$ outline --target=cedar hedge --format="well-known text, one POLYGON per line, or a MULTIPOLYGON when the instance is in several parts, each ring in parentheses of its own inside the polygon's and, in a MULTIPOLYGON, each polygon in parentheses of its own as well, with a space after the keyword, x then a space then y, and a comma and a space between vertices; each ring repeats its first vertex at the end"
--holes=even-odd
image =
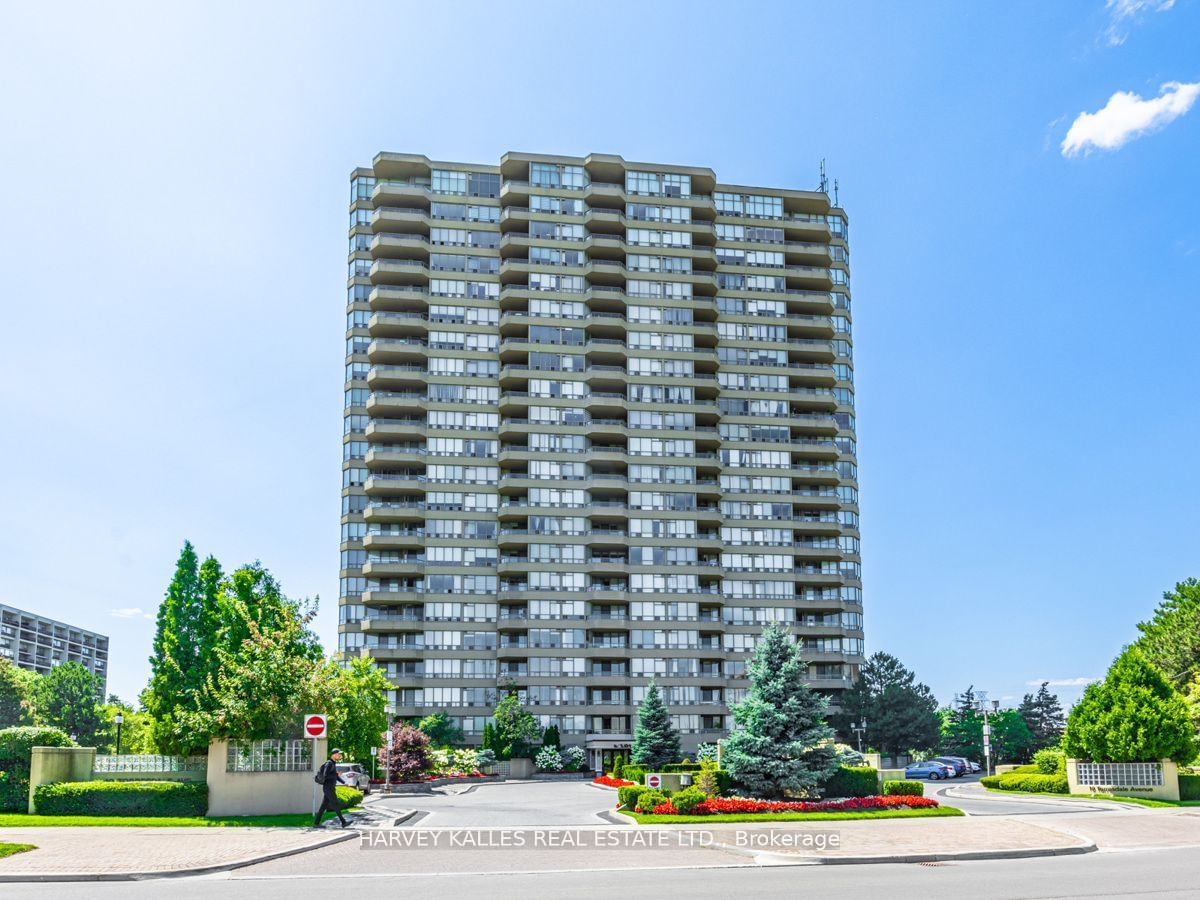
POLYGON ((1178 778, 1179 782, 1180 798, 1181 801, 1200 801, 1200 774, 1188 773, 1179 773, 1178 778))
POLYGON ((623 768, 622 777, 627 780, 636 782, 640 784, 644 782, 646 769, 640 765, 626 764, 623 768))
POLYGON ((354 808, 362 804, 364 793, 354 788, 340 785, 336 787, 336 796, 342 808, 347 809, 354 808))
POLYGON ((60 747, 76 746, 66 733, 56 728, 28 726, 18 726, 0 729, 0 812, 23 812, 27 811, 31 757, 33 746, 60 747))
POLYGON ((860 767, 840 766, 821 788, 821 795, 825 798, 848 798, 877 796, 879 792, 878 771, 872 767, 860 767))
POLYGON ((638 785, 618 787, 618 806, 632 808, 636 803, 641 794, 648 790, 644 786, 638 785))
POLYGON ((41 785, 35 791, 34 798, 38 814, 47 815, 174 816, 183 817, 204 816, 207 810, 208 790, 205 782, 176 782, 154 781, 136 782, 91 781, 87 782, 64 782, 41 785))
POLYGON ((1003 790, 1039 793, 1054 793, 1065 794, 1069 793, 1067 778, 1065 774, 1048 775, 1020 772, 1011 772, 1003 775, 982 777, 979 781, 984 787, 1003 790))
POLYGON ((923 796, 924 784, 919 781, 895 780, 888 780, 883 782, 883 795, 886 796, 896 795, 901 796, 923 796))

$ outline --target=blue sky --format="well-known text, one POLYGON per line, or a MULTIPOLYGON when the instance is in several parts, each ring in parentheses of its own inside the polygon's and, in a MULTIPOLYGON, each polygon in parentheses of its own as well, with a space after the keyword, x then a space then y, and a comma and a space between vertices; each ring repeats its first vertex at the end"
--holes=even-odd
POLYGON ((726 182, 815 188, 821 157, 839 182, 851 229, 868 649, 894 652, 945 700, 970 683, 1012 703, 1038 679, 1071 682, 1098 676, 1174 581, 1200 573, 1196 447, 1200 444, 1200 108, 1200 1, 1090 0, 1070 3, 604 3, 411 4, 351 8, 332 4, 6 4, 0 19, 0 599, 112 635, 110 689, 131 698, 145 682, 153 613, 185 536, 230 567, 259 557, 294 595, 321 595, 320 633, 331 646, 335 630, 348 173, 381 150, 424 152, 431 157, 491 162, 506 150, 621 153, 626 159, 711 165, 726 182))

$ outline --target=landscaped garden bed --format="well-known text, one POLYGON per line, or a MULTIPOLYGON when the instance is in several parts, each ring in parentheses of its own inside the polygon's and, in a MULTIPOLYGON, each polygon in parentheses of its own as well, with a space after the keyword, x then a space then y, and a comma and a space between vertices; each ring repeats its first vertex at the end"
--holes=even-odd
POLYGON ((623 787, 634 786, 636 782, 606 775, 592 779, 592 783, 605 787, 616 789, 623 787))

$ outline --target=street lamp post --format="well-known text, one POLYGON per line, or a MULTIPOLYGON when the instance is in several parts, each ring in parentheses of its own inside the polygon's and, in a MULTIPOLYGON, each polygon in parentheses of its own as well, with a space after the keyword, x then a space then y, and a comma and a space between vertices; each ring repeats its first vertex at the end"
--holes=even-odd
POLYGON ((851 728, 856 734, 857 738, 858 750, 861 755, 863 748, 862 743, 864 734, 867 728, 867 721, 864 716, 860 723, 856 724, 852 723, 851 728))
POLYGON ((121 733, 123 722, 123 712, 117 712, 114 718, 115 723, 117 727, 116 738, 116 755, 121 755, 121 733))

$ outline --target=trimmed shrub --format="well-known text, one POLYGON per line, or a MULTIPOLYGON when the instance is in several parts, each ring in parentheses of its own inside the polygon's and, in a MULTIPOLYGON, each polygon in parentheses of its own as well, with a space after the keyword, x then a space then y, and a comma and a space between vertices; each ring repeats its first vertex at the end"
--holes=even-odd
POLYGON ((657 790, 647 790, 638 796, 634 809, 640 813, 651 813, 655 807, 667 802, 668 796, 664 792, 657 790))
POLYGON ((923 796, 924 784, 919 781, 895 780, 888 780, 883 782, 883 796, 923 796))
POLYGON ((986 776, 980 780, 985 787, 1003 790, 1039 793, 1056 793, 1065 794, 1069 792, 1067 779, 1065 774, 1046 775, 1038 773, 1013 772, 998 776, 986 776))
POLYGON ((1200 801, 1200 774, 1180 773, 1178 776, 1181 801, 1200 801))
MULTIPOLYGON (((1003 775, 1042 774, 1054 774, 1052 773, 1043 773, 1037 765, 1029 764, 1019 766, 1003 775)), ((1065 770, 1065 761, 1064 763, 1064 772, 1065 770)))
POLYGON ((627 764, 623 768, 623 773, 622 777, 628 780, 636 782, 640 784, 644 783, 646 771, 643 766, 627 764))
POLYGON ((0 812, 25 812, 28 807, 29 780, 32 748, 36 746, 59 747, 70 747, 75 745, 68 735, 59 729, 33 726, 18 726, 0 730, 0 772, 5 777, 0 777, 0 812))
POLYGON ((666 764, 655 770, 665 773, 690 773, 699 772, 702 768, 702 764, 698 763, 688 763, 678 763, 666 764))
POLYGON ((636 803, 641 794, 648 790, 644 786, 638 785, 618 787, 618 806, 622 806, 632 808, 636 803))
POLYGON ((689 814, 694 807, 708 799, 704 792, 696 787, 689 787, 672 795, 670 802, 680 814, 689 814))
POLYGON ((1062 751, 1050 748, 1046 748, 1036 752, 1033 757, 1033 764, 1040 774, 1051 775, 1065 773, 1065 755, 1062 751))
POLYGON ((362 792, 356 789, 346 786, 336 786, 336 796, 343 809, 349 809, 361 805, 364 796, 362 792))
POLYGON ((857 767, 842 766, 821 786, 821 796, 841 798, 877 796, 879 792, 879 780, 878 771, 871 767, 857 767))
POLYGON ((48 815, 170 816, 204 816, 207 810, 208 790, 205 782, 114 781, 90 781, 86 782, 64 782, 41 785, 36 789, 34 798, 38 814, 48 815))

